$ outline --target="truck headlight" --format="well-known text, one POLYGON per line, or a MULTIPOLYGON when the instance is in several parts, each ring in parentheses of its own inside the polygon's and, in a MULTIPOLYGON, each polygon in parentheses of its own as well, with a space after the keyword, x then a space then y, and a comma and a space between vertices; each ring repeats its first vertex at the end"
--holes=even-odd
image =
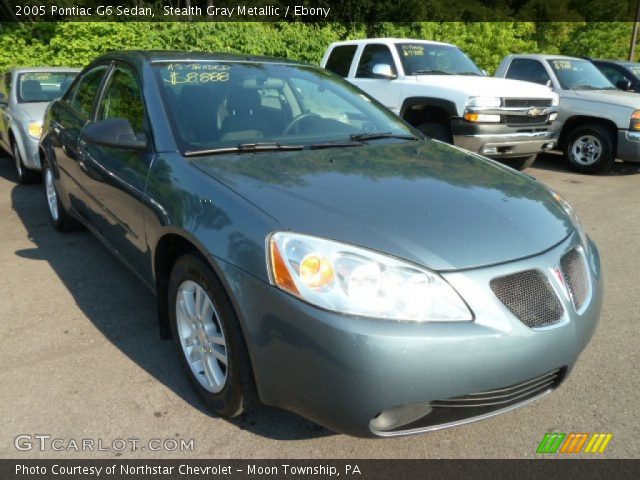
POLYGON ((267 244, 271 282, 277 287, 311 304, 332 311, 348 314, 389 320, 422 322, 433 321, 469 321, 473 319, 471 312, 456 291, 441 277, 436 273, 402 260, 359 247, 318 237, 288 232, 275 232, 269 238, 267 244))
POLYGON ((474 96, 468 99, 465 105, 464 119, 471 122, 480 122, 499 123, 501 119, 499 115, 478 113, 477 110, 498 108, 501 107, 501 98, 495 97, 474 96))
POLYGON ((31 122, 28 122, 25 124, 27 132, 32 138, 36 139, 40 139, 40 138, 42 134, 42 130, 43 122, 41 121, 35 121, 31 122))

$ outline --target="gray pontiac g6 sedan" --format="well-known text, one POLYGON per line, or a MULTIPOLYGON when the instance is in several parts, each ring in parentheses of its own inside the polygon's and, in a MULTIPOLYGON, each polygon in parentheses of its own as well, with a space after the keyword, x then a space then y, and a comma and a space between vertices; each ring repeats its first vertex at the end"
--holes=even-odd
POLYGON ((82 226, 90 230, 156 294, 161 336, 175 340, 185 372, 199 397, 213 412, 226 417, 238 416, 259 402, 293 411, 333 430, 360 436, 390 436, 423 432, 486 418, 529 403, 560 387, 592 336, 602 310, 603 286, 598 251, 581 226, 573 210, 560 196, 530 177, 478 155, 424 137, 363 92, 322 68, 275 58, 177 52, 119 52, 98 57, 48 111, 39 148, 47 204, 53 226, 63 232, 82 226))

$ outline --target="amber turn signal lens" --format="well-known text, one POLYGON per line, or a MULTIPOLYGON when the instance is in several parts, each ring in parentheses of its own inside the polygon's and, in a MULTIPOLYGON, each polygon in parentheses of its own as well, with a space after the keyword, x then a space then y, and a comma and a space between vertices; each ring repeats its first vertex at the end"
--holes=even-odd
POLYGON ((302 261, 300 265, 300 276, 306 285, 312 288, 317 288, 329 285, 333 282, 335 276, 333 268, 329 260, 326 259, 317 254, 312 253, 306 256, 302 261))
POLYGON ((275 242, 271 239, 270 244, 270 253, 272 270, 275 284, 279 287, 296 295, 299 295, 299 292, 280 252, 275 242))

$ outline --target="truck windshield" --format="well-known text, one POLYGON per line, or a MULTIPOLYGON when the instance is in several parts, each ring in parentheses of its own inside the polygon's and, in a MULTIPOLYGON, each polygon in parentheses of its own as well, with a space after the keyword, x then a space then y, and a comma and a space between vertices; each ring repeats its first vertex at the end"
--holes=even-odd
POLYGON ((431 74, 468 75, 472 75, 483 76, 482 72, 469 57, 466 56, 459 48, 449 45, 422 43, 401 43, 396 45, 397 50, 401 60, 406 75, 427 75, 431 74))
POLYGON ((21 103, 50 102, 62 96, 78 74, 74 72, 27 72, 19 75, 18 80, 17 99, 21 103))
POLYGON ((566 90, 597 90, 608 89, 615 90, 616 88, 601 72, 598 68, 588 61, 579 59, 550 59, 548 62, 557 78, 562 88, 566 90))
POLYGON ((359 141, 397 141, 414 134, 402 120, 338 76, 318 67, 264 63, 249 63, 205 61, 196 63, 179 62, 156 64, 155 71, 174 132, 183 152, 196 152, 211 149, 226 149, 248 144, 259 145, 261 151, 268 145, 289 150, 294 146, 326 147, 359 141), (362 140, 358 140, 363 133, 368 135, 362 140))

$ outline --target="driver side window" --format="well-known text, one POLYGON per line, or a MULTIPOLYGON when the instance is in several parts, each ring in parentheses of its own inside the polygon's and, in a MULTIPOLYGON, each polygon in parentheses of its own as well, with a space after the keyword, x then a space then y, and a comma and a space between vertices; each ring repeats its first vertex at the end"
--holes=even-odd
POLYGON ((357 68, 356 77, 361 78, 376 78, 373 74, 373 67, 377 64, 386 64, 390 66, 394 75, 397 74, 394 63, 393 57, 388 46, 380 44, 367 44, 364 48, 357 68))
POLYGON ((115 118, 128 119, 133 129, 136 134, 146 133, 144 104, 141 90, 137 80, 132 72, 128 69, 123 67, 117 66, 114 70, 106 90, 100 102, 98 113, 98 120, 102 120, 115 118))

